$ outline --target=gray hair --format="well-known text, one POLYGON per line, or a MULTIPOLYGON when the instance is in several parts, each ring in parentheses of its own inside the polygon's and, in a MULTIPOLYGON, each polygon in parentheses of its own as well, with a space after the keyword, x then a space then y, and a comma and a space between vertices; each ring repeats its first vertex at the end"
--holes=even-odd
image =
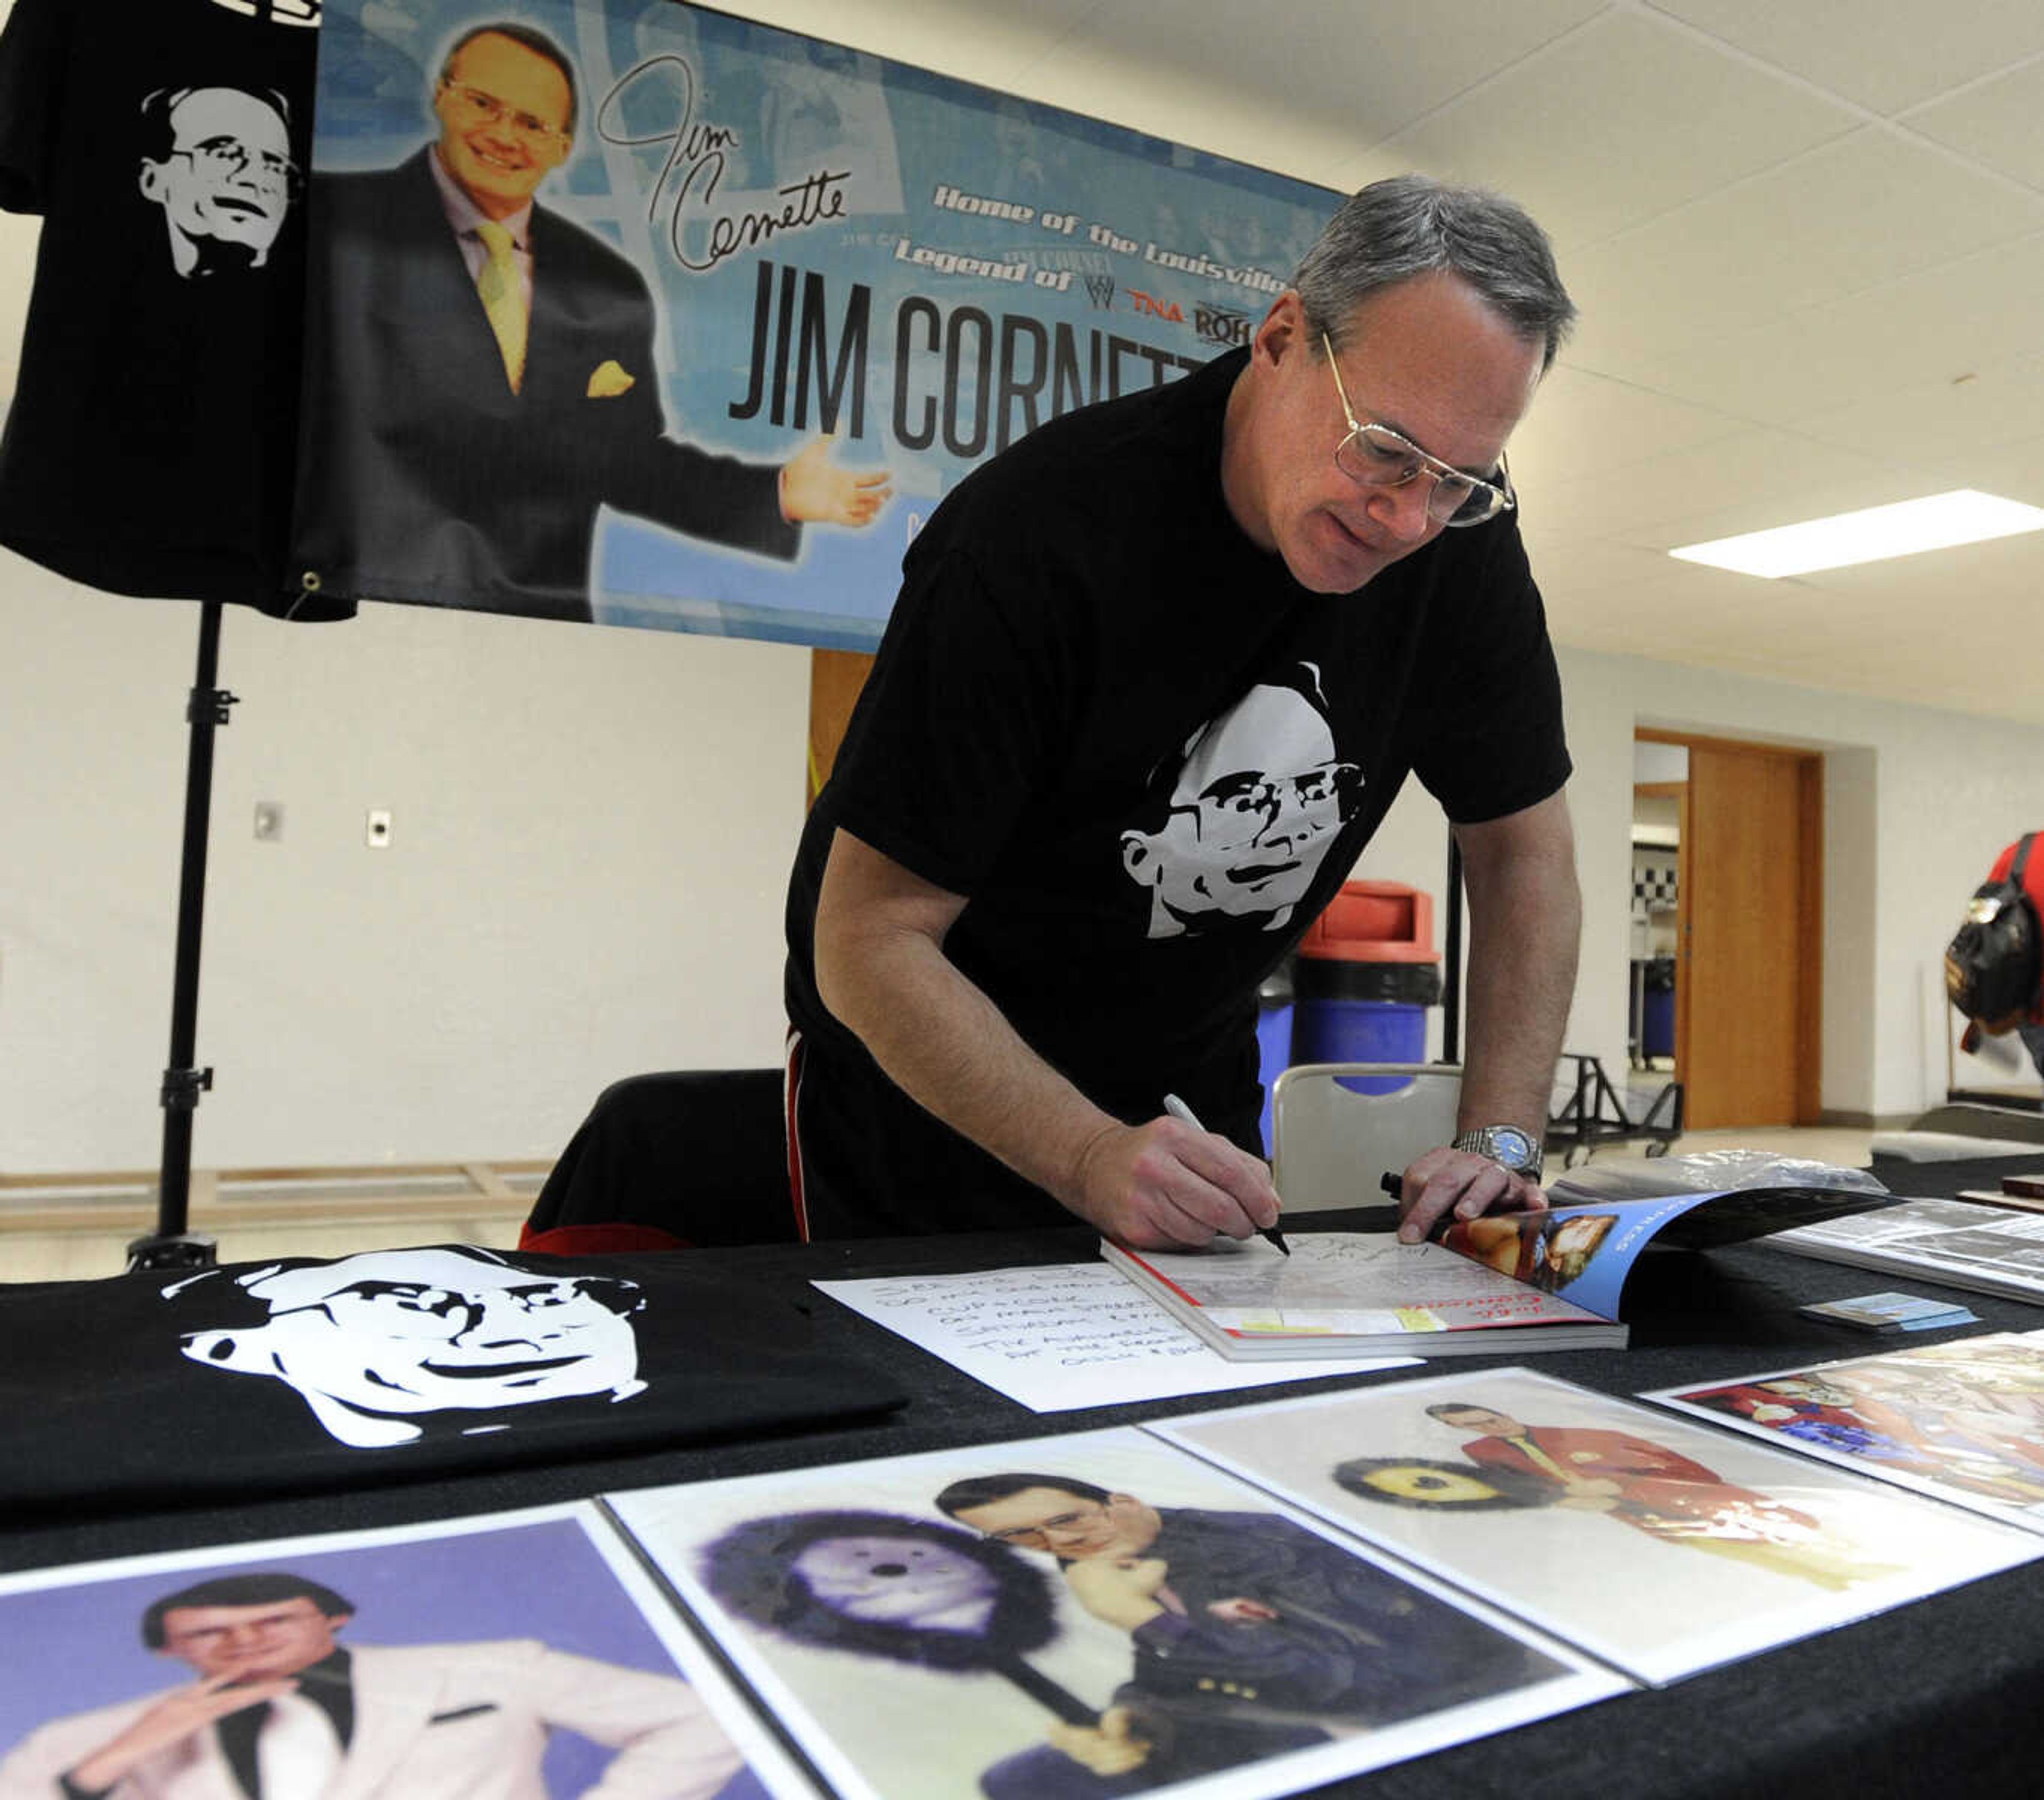
POLYGON ((1354 308, 1377 290, 1442 270, 1459 275, 1523 337, 1543 344, 1543 371, 1550 366, 1577 311, 1561 283, 1548 239, 1537 223, 1515 202, 1486 190, 1450 185, 1414 173, 1370 183, 1343 203, 1305 256, 1292 279, 1311 326, 1340 348, 1354 308))

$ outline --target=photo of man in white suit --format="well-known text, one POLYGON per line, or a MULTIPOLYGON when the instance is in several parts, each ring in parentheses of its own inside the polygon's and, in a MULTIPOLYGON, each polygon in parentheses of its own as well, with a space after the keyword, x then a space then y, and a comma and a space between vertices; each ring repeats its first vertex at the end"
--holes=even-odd
POLYGON ((551 1649, 534 1639, 386 1647, 340 1643, 355 1609, 331 1588, 281 1571, 214 1577, 160 1598, 143 1613, 140 1636, 148 1649, 189 1666, 195 1681, 56 1720, 35 1730, 0 1763, 2 1800, 383 1800, 430 1794, 436 1800, 552 1800, 540 1764, 552 1731, 570 1730, 613 1752, 588 1800, 707 1800, 740 1769, 742 1757, 693 1690, 682 1680, 551 1649))

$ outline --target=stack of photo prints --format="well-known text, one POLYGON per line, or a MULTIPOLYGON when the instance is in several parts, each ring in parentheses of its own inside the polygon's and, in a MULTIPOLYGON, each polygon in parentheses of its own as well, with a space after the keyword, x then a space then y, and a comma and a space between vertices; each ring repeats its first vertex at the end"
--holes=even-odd
POLYGON ((1489 1368, 1197 1413, 1160 1423, 617 1494, 563 1507, 51 1569, 0 1579, 0 1635, 37 1648, 0 1684, 0 1793, 167 1790, 171 1775, 259 1770, 265 1800, 374 1787, 377 1768, 402 1768, 416 1792, 467 1791, 458 1771, 488 1765, 524 1793, 843 1796, 850 1800, 1136 1792, 1243 1797, 1290 1793, 1735 1660, 2028 1561, 2044 1552, 2044 1333, 1987 1335, 1619 1400, 1521 1367, 1489 1368))

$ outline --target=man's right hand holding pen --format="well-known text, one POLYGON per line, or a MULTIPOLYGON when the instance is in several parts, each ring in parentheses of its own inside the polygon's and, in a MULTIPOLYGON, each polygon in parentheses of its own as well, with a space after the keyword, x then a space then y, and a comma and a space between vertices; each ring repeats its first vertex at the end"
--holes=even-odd
POLYGON ((1088 1148, 1075 1198, 1060 1194, 1066 1204, 1111 1238, 1132 1248, 1170 1250, 1204 1248, 1216 1235, 1239 1238, 1275 1229, 1281 1206, 1266 1164, 1228 1140, 1169 1111, 1137 1128, 1116 1124, 1102 1130, 1088 1148))

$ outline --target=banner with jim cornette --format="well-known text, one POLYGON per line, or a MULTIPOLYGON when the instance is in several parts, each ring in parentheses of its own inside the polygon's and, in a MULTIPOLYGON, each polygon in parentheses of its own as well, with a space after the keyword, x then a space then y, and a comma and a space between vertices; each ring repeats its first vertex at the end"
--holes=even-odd
POLYGON ((905 548, 941 498, 978 463, 1044 421, 1087 402, 1171 379, 1247 338, 1339 198, 1328 190, 836 46, 667 0, 528 0, 514 13, 475 0, 327 0, 321 35, 296 553, 305 583, 371 598, 870 650, 886 624, 905 548))

